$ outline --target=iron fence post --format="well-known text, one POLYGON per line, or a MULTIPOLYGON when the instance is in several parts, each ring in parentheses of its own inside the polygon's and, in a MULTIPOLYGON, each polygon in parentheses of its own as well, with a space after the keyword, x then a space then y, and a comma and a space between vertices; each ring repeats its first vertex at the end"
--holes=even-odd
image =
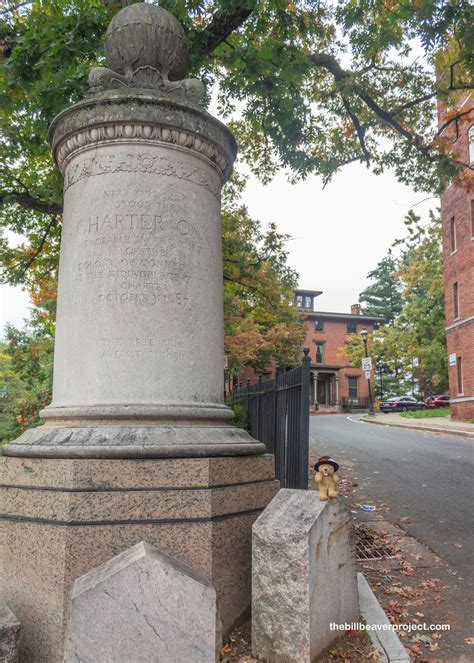
POLYGON ((301 392, 300 414, 299 453, 299 468, 298 487, 304 489, 308 489, 308 471, 309 449, 309 409, 310 387, 310 366, 311 362, 309 354, 309 348, 304 348, 303 353, 301 383, 302 383, 301 392))

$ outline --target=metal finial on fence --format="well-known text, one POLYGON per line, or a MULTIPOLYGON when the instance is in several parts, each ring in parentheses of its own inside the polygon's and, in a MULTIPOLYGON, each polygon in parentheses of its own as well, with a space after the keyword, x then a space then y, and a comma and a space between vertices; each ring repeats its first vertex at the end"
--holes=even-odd
POLYGON ((310 352, 310 348, 305 347, 304 349, 303 347, 303 352, 305 357, 309 357, 308 356, 310 352))

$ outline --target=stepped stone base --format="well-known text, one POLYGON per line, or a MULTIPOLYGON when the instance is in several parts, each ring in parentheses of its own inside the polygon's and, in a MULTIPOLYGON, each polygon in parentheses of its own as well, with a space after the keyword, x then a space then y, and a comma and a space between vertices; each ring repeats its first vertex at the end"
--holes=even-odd
POLYGON ((0 556, 2 563, 0 574, 0 599, 9 605, 21 622, 20 663, 62 663, 70 595, 75 579, 142 540, 185 562, 208 577, 217 591, 224 634, 249 611, 251 592, 251 530, 253 522, 278 491, 278 483, 274 478, 274 458, 270 455, 231 457, 133 460, 125 459, 61 459, 6 457, 0 458, 0 556))

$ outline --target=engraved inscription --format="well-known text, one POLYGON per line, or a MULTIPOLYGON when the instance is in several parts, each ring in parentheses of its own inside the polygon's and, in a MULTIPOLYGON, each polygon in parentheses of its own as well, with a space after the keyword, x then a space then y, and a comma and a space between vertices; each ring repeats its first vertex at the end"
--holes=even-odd
POLYGON ((108 338, 102 337, 100 340, 100 358, 108 360, 119 360, 124 358, 143 359, 164 359, 176 364, 183 356, 183 342, 179 339, 163 339, 134 337, 122 338, 108 338))
POLYGON ((75 160, 66 170, 64 184, 65 190, 86 177, 97 176, 109 173, 123 172, 136 173, 151 173, 186 180, 203 187, 210 191, 216 197, 220 198, 220 181, 217 174, 198 166, 193 166, 179 159, 170 159, 150 153, 143 153, 139 154, 102 154, 75 160))
POLYGON ((93 299, 100 305, 160 307, 168 311, 186 309, 191 301, 189 288, 196 280, 201 287, 211 282, 214 258, 206 247, 206 241, 196 222, 189 218, 190 210, 183 209, 183 200, 172 194, 163 201, 158 195, 139 189, 132 189, 130 199, 117 190, 104 191, 106 206, 102 214, 85 214, 69 221, 76 236, 75 242, 82 249, 74 266, 74 277, 76 281, 90 283, 93 299), (117 206, 124 209, 134 208, 148 211, 129 212, 115 211, 117 206))

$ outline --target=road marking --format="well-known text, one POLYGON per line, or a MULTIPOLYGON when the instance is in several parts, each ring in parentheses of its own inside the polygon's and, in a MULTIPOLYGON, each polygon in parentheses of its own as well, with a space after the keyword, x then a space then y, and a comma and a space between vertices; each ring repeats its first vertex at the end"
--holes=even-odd
POLYGON ((354 419, 350 416, 347 416, 346 419, 354 423, 364 424, 367 423, 359 419, 354 419))

